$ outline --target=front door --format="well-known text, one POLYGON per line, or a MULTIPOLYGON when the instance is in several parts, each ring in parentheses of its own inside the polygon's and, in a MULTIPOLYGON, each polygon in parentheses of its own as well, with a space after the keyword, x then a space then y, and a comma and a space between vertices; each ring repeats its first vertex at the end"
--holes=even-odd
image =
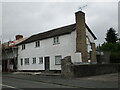
POLYGON ((45 70, 49 70, 49 65, 50 61, 49 63, 50 57, 44 57, 45 63, 45 70))

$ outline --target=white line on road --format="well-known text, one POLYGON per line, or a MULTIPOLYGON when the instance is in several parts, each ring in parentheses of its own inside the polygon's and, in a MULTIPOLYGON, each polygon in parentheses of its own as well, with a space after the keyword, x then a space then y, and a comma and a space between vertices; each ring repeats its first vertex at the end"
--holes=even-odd
POLYGON ((5 87, 12 88, 20 90, 24 90, 23 89, 19 89, 15 87, 7 85, 0 84, 0 85, 5 87))

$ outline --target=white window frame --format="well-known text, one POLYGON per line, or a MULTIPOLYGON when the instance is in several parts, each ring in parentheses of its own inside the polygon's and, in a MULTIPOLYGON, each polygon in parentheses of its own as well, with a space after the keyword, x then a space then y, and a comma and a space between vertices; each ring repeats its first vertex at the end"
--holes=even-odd
POLYGON ((43 64, 43 57, 39 57, 39 64, 43 64))
POLYGON ((40 41, 36 41, 35 43, 35 47, 40 47, 40 41))
POLYGON ((27 47, 26 46, 24 43, 22 46, 22 50, 23 50, 27 47))
POLYGON ((59 40, 59 36, 55 36, 53 39, 53 45, 58 44, 60 44, 59 40))
POLYGON ((36 64, 36 57, 33 57, 33 63, 31 64, 36 64))
POLYGON ((60 55, 56 56, 55 57, 55 65, 61 65, 61 62, 62 56, 60 55), (59 60, 59 58, 60 58, 60 59, 59 60))
POLYGON ((27 65, 29 65, 29 58, 25 58, 24 60, 24 64, 27 65))

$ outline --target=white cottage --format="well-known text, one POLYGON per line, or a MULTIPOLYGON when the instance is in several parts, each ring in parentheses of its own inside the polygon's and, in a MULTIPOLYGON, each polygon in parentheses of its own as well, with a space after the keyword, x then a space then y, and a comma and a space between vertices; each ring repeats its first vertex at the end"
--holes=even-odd
POLYGON ((96 38, 95 36, 86 24, 85 21, 85 13, 79 11, 75 13, 76 18, 76 22, 77 23, 66 26, 58 28, 45 32, 34 35, 33 35, 26 40, 19 44, 18 45, 18 70, 38 70, 36 71, 43 70, 61 70, 61 59, 67 56, 71 56, 72 62, 75 63, 88 63, 89 61, 94 62, 96 62, 95 45, 94 41, 96 38), (89 59, 91 60, 88 60, 89 59))

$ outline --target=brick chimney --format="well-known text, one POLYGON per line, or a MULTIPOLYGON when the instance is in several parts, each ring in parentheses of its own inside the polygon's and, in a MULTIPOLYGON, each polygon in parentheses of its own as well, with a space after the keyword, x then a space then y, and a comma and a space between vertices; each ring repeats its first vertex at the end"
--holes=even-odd
POLYGON ((86 31, 85 18, 85 13, 81 11, 79 11, 75 13, 76 21, 76 52, 80 52, 82 56, 82 62, 88 62, 87 55, 87 50, 86 37, 86 31))
POLYGON ((18 40, 24 37, 22 36, 24 35, 17 35, 15 36, 16 40, 18 40))

